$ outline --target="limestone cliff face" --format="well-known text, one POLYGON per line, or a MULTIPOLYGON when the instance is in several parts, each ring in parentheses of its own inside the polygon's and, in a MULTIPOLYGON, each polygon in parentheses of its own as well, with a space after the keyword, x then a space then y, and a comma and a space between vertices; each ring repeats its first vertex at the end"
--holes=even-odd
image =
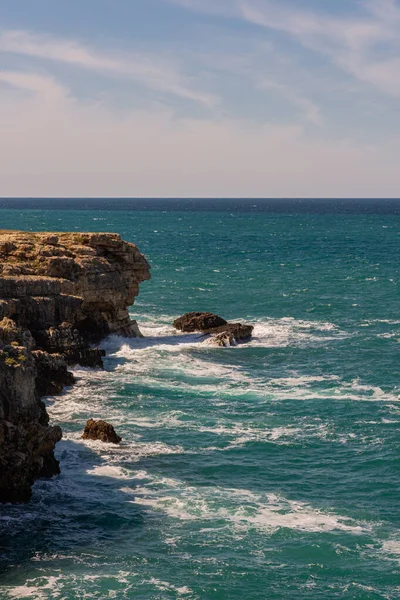
POLYGON ((37 477, 53 475, 60 471, 53 453, 55 444, 61 437, 60 428, 48 426, 48 416, 40 397, 62 391, 63 386, 73 384, 73 376, 68 372, 67 365, 77 363, 90 366, 101 366, 102 351, 89 348, 89 344, 98 342, 110 333, 132 337, 141 335, 136 322, 130 320, 128 309, 139 292, 139 284, 150 277, 148 263, 135 245, 123 241, 118 234, 94 233, 40 233, 0 231, 0 502, 19 502, 29 499, 31 486, 37 477))

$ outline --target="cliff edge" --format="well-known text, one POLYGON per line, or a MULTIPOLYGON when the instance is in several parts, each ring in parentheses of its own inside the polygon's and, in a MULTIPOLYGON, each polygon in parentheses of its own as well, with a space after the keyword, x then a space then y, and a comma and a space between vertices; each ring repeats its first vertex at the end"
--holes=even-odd
POLYGON ((135 245, 122 240, 118 234, 100 233, 37 233, 0 230, 0 502, 22 502, 30 499, 32 483, 39 477, 50 477, 59 472, 59 466, 53 454, 55 445, 61 438, 61 429, 49 426, 47 411, 40 397, 61 392, 64 386, 73 384, 73 377, 66 365, 79 363, 85 366, 101 366, 103 351, 89 347, 110 334, 132 337, 141 336, 137 324, 129 318, 128 307, 133 304, 141 282, 150 279, 149 264, 135 245))

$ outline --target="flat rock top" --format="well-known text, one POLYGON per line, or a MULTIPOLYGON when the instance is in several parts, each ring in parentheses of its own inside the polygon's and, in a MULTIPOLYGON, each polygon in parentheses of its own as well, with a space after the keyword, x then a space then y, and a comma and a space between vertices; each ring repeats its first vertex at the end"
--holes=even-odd
POLYGON ((0 277, 31 277, 38 276, 74 280, 82 273, 118 271, 122 270, 142 273, 138 280, 149 279, 149 266, 145 258, 134 244, 123 241, 118 233, 76 232, 36 232, 0 230, 0 277))
POLYGON ((0 243, 29 243, 55 245, 83 244, 84 245, 97 245, 122 242, 120 235, 116 233, 98 232, 31 232, 15 230, 4 230, 0 229, 0 243))

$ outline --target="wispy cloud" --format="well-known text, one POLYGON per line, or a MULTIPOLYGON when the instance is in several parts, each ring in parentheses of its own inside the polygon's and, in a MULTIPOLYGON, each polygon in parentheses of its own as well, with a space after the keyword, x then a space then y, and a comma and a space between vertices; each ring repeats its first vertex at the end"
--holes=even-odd
POLYGON ((273 80, 265 79, 260 82, 259 87, 265 90, 269 90, 275 93, 282 99, 296 108, 302 113, 307 121, 319 127, 322 127, 324 123, 321 113, 321 108, 303 93, 294 87, 290 85, 283 84, 273 80))
POLYGON ((189 0, 168 0, 185 8, 242 20, 262 28, 278 31, 295 39, 303 46, 328 58, 334 66, 360 81, 371 85, 385 94, 400 97, 400 8, 395 0, 366 0, 358 5, 365 10, 356 16, 342 14, 335 16, 322 11, 316 12, 304 7, 306 3, 290 3, 274 0, 189 0))
POLYGON ((23 31, 1 31, 0 36, 0 53, 11 53, 51 61, 56 61, 76 66, 76 67, 120 78, 132 80, 149 89, 198 103, 210 109, 216 106, 218 102, 216 96, 197 89, 191 80, 183 74, 178 65, 173 63, 158 56, 149 56, 141 54, 137 54, 126 57, 111 56, 81 44, 73 40, 55 38, 51 36, 33 34, 23 31))
POLYGON ((44 99, 54 101, 59 101, 66 98, 68 94, 68 90, 57 82, 52 78, 33 73, 20 72, 14 71, 0 71, 0 83, 5 83, 13 87, 39 95, 44 99))

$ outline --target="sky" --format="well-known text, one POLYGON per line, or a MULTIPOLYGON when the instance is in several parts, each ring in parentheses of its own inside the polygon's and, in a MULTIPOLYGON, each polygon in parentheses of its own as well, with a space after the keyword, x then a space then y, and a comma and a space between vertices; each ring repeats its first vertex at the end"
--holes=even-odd
POLYGON ((400 0, 0 0, 0 197, 400 197, 400 0))

